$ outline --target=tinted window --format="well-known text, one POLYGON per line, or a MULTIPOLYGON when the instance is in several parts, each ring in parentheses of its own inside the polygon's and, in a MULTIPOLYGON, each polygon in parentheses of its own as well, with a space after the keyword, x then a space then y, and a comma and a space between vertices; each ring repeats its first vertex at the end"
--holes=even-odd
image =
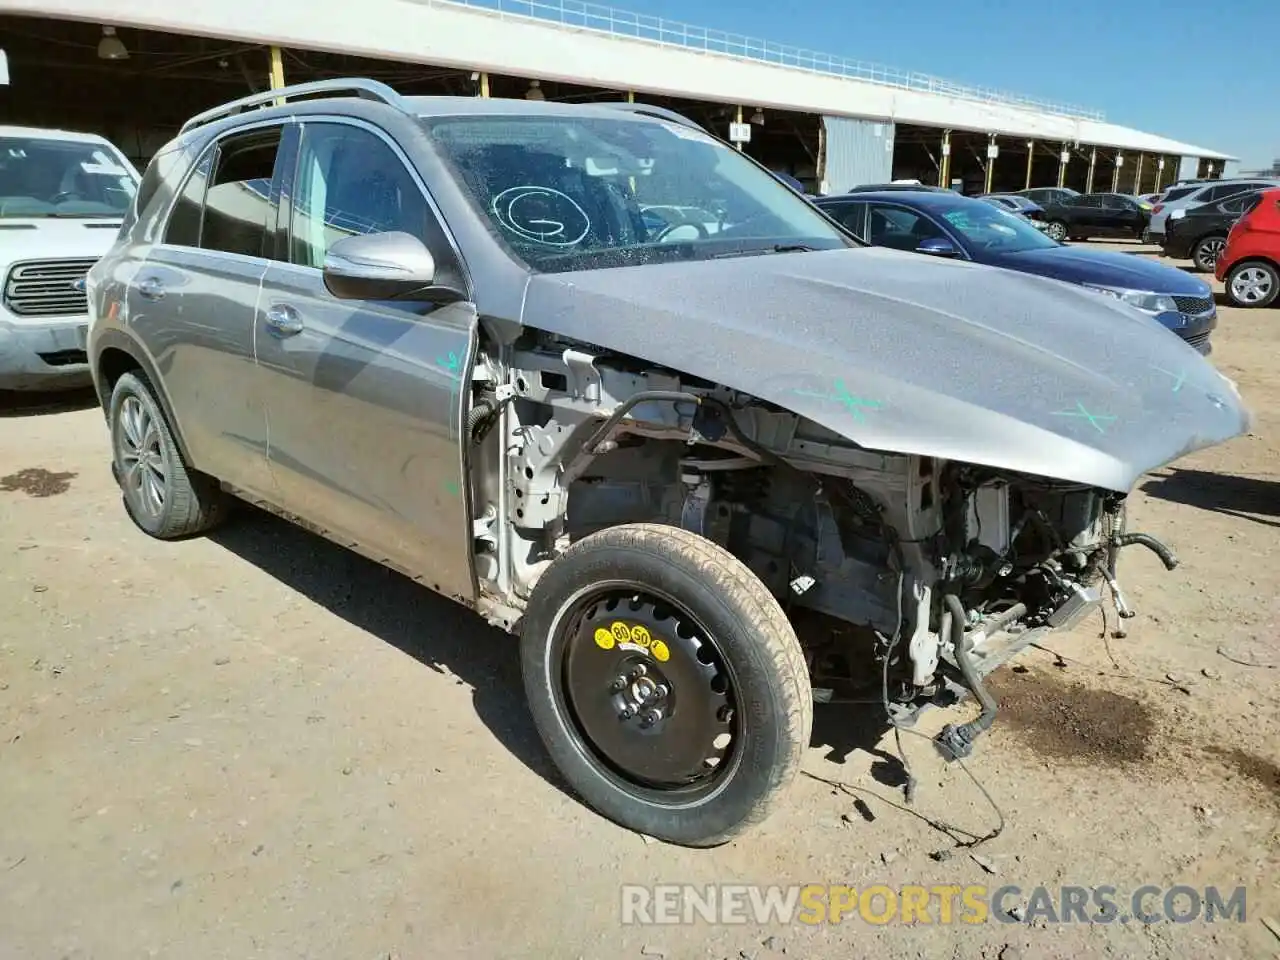
POLYGON ((216 148, 206 151, 200 159, 176 199, 167 224, 164 239, 165 243, 196 248, 199 243, 202 210, 209 172, 216 148))
POLYGON ((925 240, 940 238, 946 239, 946 234, 935 224, 925 216, 903 208, 872 204, 869 211, 867 238, 873 245, 913 251, 925 240))
POLYGON ((268 232, 270 190, 281 134, 280 127, 263 131, 254 131, 230 137, 219 144, 212 178, 206 193, 200 243, 201 248, 257 257, 263 256, 268 232))
POLYGON ((867 203, 847 203, 840 206, 830 211, 834 218, 860 239, 866 240, 865 218, 867 203))
POLYGON ((1101 208, 1103 204, 1101 196, 1096 195, 1082 195, 1075 197, 1069 198, 1067 202, 1074 206, 1089 208, 1101 208))
POLYGON ((1261 198, 1261 193, 1251 192, 1226 200, 1219 204, 1219 210, 1224 213, 1233 214, 1241 214, 1253 208, 1261 198))
POLYGON ((1181 199, 1188 196, 1200 188, 1197 186, 1179 187, 1170 189, 1164 194, 1162 202, 1167 203, 1181 199))
POLYGON ((440 257, 441 237, 422 191, 396 152, 378 134, 346 124, 321 123, 304 125, 293 194, 291 261, 300 264, 321 268, 327 250, 339 239, 358 234, 400 231, 420 238, 440 257))
POLYGON ((1132 208, 1132 203, 1124 198, 1117 195, 1107 195, 1102 198, 1104 207, 1113 210, 1128 210, 1132 208))
POLYGON ((1059 243, 1050 239, 1021 216, 1013 212, 981 204, 967 203, 946 212, 942 217, 952 229, 962 235, 969 249, 1009 253, 1058 247, 1059 243))

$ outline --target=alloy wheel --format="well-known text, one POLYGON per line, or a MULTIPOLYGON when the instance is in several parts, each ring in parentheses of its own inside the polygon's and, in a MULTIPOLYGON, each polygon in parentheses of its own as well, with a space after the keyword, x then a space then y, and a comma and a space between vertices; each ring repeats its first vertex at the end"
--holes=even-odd
POLYGON ((1198 246, 1196 253, 1196 262, 1198 267, 1205 271, 1212 271, 1220 254, 1227 244, 1223 238, 1211 238, 1201 242, 1198 246))
POLYGON ((1231 279, 1231 291, 1233 298, 1242 303, 1249 304, 1265 302, 1271 294, 1274 278, 1270 271, 1259 267, 1245 267, 1234 274, 1231 279))
POLYGON ((159 517, 165 505, 168 489, 166 467, 161 445, 161 435, 156 421, 138 397, 128 395, 120 407, 118 445, 117 449, 121 486, 133 507, 154 518, 159 517))

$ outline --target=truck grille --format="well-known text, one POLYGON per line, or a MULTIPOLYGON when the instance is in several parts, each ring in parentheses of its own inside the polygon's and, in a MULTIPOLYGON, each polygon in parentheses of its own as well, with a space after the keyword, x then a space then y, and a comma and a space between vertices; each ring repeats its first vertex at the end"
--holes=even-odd
POLYGON ((1172 297, 1180 313, 1191 315, 1198 315, 1210 312, 1214 309, 1214 300, 1210 297, 1174 296, 1172 297))
POLYGON ((96 259, 67 259, 60 260, 30 261, 13 265, 6 279, 3 294, 4 306, 16 316, 39 317, 71 316, 87 313, 87 298, 81 282, 96 259))

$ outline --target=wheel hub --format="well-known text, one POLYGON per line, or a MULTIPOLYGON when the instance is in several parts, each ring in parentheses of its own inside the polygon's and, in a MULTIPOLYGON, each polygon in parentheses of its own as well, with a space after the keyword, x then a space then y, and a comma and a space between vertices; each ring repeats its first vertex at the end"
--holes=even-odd
POLYGON ((713 643, 689 618, 643 594, 596 598, 569 627, 564 648, 563 687, 566 701, 586 744, 610 767, 630 779, 661 790, 687 787, 714 777, 735 740, 733 694, 727 672, 713 643))

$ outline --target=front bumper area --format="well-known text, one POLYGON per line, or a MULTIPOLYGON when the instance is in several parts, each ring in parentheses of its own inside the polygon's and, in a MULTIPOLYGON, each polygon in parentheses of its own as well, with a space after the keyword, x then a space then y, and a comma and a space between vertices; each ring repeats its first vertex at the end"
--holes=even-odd
POLYGON ((74 389, 90 385, 92 380, 86 352, 87 315, 44 320, 20 321, 0 316, 0 390, 21 391, 49 391, 74 389))

